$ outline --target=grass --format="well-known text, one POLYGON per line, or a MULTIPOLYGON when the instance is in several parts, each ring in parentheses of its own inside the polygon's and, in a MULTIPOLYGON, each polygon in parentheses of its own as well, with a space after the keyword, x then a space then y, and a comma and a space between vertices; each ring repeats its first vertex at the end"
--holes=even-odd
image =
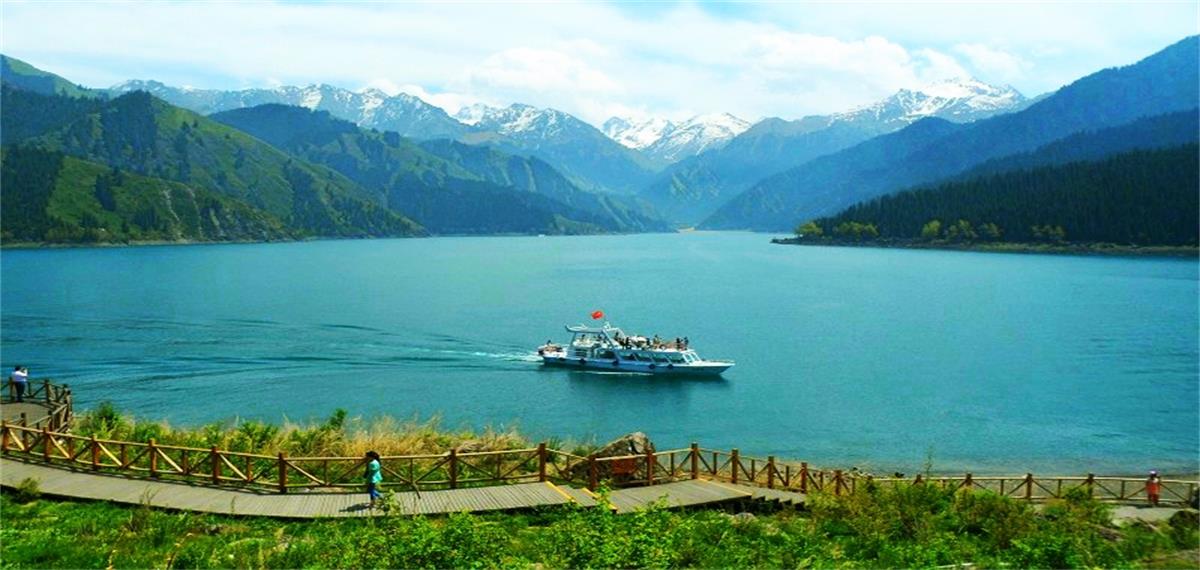
MULTIPOLYGON (((361 457, 370 449, 384 455, 440 454, 469 442, 472 448, 481 451, 495 451, 536 447, 536 443, 512 428, 501 429, 485 428, 479 431, 446 429, 437 418, 400 420, 385 415, 368 420, 349 416, 345 410, 338 409, 323 422, 271 424, 254 420, 229 420, 188 427, 171 426, 166 420, 144 420, 122 412, 109 402, 102 403, 78 415, 74 421, 72 433, 86 437, 93 436, 103 439, 144 442, 155 439, 158 444, 203 448, 214 446, 227 451, 261 453, 271 455, 283 452, 290 456, 361 457)), ((585 454, 596 448, 595 442, 573 442, 557 439, 552 441, 557 448, 585 454)))
POLYGON ((32 497, 23 504, 7 493, 0 497, 0 567, 306 568, 402 567, 407 568, 556 568, 929 567, 970 562, 982 567, 1059 568, 1106 567, 1195 567, 1194 550, 1200 545, 1196 516, 1184 516, 1159 525, 1137 524, 1118 529, 1109 525, 1107 507, 1075 494, 1038 511, 1020 502, 985 492, 947 491, 928 486, 891 488, 865 486, 847 497, 812 495, 810 512, 788 510, 733 516, 716 510, 670 511, 658 508, 630 515, 617 515, 606 509, 563 508, 518 514, 456 515, 435 518, 394 516, 375 519, 295 522, 169 512, 99 503, 58 502, 32 497))

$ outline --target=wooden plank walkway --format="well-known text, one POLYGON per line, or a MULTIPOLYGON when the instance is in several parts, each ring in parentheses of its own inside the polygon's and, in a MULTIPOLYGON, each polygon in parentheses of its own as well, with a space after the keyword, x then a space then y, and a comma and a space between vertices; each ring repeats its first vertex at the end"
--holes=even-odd
POLYGON ((0 405, 0 418, 10 423, 19 423, 22 414, 25 414, 26 420, 32 424, 34 422, 43 418, 49 414, 52 408, 49 404, 45 403, 44 399, 38 398, 26 398, 24 402, 20 403, 12 402, 6 402, 0 405))
MULTIPOLYGON (((52 496, 96 500, 206 513, 294 518, 360 517, 382 513, 367 508, 365 493, 327 492, 313 491, 284 494, 152 480, 76 470, 0 458, 0 485, 11 488, 30 478, 37 480, 41 493, 52 496)), ((587 507, 599 505, 598 497, 587 490, 543 482, 421 492, 399 491, 394 493, 395 506, 399 513, 407 515, 499 511, 572 504, 587 507)), ((656 503, 670 508, 701 505, 748 499, 773 500, 796 505, 803 504, 803 494, 698 479, 611 491, 609 501, 618 513, 629 513, 656 503)))
MULTIPOLYGON (((0 484, 11 489, 27 478, 37 479, 41 493, 53 496, 109 501, 128 504, 147 504, 154 507, 210 513, 295 518, 354 517, 381 513, 366 508, 366 493, 318 492, 270 493, 132 478, 52 467, 39 464, 3 459, 0 463, 0 484)), ((508 510, 576 503, 573 495, 549 483, 527 483, 492 487, 416 492, 394 492, 395 504, 401 514, 440 514, 467 511, 476 512, 508 510)))
POLYGON ((798 506, 804 503, 805 495, 798 493, 701 479, 643 487, 622 489, 614 491, 610 494, 610 502, 618 512, 626 513, 645 508, 652 504, 660 504, 669 508, 693 506, 719 503, 740 500, 763 500, 798 506))

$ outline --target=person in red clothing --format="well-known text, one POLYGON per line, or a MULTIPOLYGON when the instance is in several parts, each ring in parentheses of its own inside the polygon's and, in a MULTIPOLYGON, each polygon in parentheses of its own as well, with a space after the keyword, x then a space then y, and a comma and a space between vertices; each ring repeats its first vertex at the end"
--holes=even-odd
POLYGON ((1152 470, 1146 482, 1145 487, 1148 500, 1151 506, 1157 507, 1159 503, 1161 480, 1157 472, 1157 471, 1152 470))

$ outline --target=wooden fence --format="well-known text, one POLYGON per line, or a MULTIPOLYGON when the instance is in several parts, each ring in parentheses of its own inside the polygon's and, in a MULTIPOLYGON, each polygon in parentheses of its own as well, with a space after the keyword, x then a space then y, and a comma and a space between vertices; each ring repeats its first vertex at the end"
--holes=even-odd
MULTIPOLYGON (((686 448, 615 457, 581 456, 549 448, 544 443, 532 448, 509 450, 380 457, 386 483, 400 490, 434 490, 541 481, 571 483, 595 489, 601 486, 630 487, 701 478, 800 492, 851 493, 861 485, 935 485, 945 488, 979 489, 1026 501, 1041 501, 1062 496, 1076 488, 1101 501, 1116 502, 1146 500, 1144 479, 1116 477, 1037 477, 1033 476, 977 477, 973 475, 875 479, 861 473, 810 468, 806 462, 782 462, 773 457, 745 457, 736 449, 726 451, 701 448, 695 443, 686 448)), ((0 454, 79 469, 166 480, 267 489, 279 492, 338 490, 362 487, 366 459, 354 457, 292 457, 159 444, 153 439, 148 442, 114 441, 66 433, 71 419, 71 392, 67 386, 57 386, 47 381, 35 386, 26 397, 45 399, 49 414, 25 425, 0 422, 0 454)), ((1189 504, 1199 488, 1196 481, 1162 480, 1161 504, 1189 504)))
MULTIPOLYGON (((29 381, 23 400, 39 409, 31 418, 27 412, 22 412, 18 421, 22 426, 37 428, 46 427, 53 431, 66 431, 69 427, 72 418, 73 408, 71 391, 67 385, 58 385, 53 383, 48 379, 29 381)), ((7 382, 7 389, 4 396, 0 398, 0 404, 15 404, 15 388, 12 382, 7 382)))

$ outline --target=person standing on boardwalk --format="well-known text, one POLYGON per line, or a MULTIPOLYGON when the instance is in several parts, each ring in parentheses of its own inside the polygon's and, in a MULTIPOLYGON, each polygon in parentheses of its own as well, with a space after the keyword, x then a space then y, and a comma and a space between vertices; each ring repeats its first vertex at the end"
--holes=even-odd
POLYGON ((15 402, 23 402, 23 397, 27 387, 28 377, 28 369, 18 365, 14 369, 10 377, 11 384, 13 389, 15 402))
POLYGON ((1151 506, 1157 507, 1159 503, 1161 480, 1157 472, 1157 471, 1152 470, 1146 482, 1145 487, 1148 501, 1151 506))
POLYGON ((368 496, 369 494, 369 508, 375 508, 376 501, 380 496, 378 486, 382 481, 381 466, 379 461, 380 457, 378 453, 374 451, 368 451, 366 454, 367 461, 365 474, 368 496))

